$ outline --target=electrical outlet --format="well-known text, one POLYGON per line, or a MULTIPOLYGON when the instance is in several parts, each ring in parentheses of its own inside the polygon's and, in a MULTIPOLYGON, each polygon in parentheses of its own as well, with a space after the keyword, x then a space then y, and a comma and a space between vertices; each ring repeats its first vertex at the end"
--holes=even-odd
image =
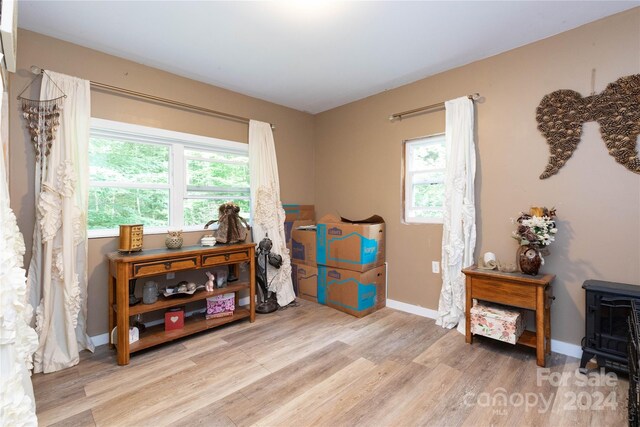
POLYGON ((175 277, 175 273, 171 272, 166 274, 166 279, 169 280, 174 279, 175 277))
POLYGON ((432 272, 438 274, 436 273, 440 273, 440 266, 438 261, 432 261, 432 272))

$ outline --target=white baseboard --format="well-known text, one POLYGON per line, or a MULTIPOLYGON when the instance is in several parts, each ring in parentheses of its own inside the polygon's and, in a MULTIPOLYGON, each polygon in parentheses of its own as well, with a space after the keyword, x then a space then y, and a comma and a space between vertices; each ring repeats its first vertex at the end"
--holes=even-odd
POLYGON ((553 339, 552 339, 551 342, 551 347, 553 352, 569 356, 580 359, 582 356, 582 346, 553 339))
MULTIPOLYGON (((99 335, 93 336, 90 337, 95 347, 103 345, 108 344, 110 339, 110 333, 104 333, 99 335)), ((164 323, 164 319, 159 319, 149 322, 145 322, 145 326, 149 327, 164 323)), ((250 301, 249 296, 239 299, 239 305, 248 305, 250 301)), ((186 315, 188 316, 203 310, 192 310, 194 311, 187 312, 186 315)))
POLYGON ((101 346, 109 343, 109 335, 108 333, 104 333, 99 335, 93 336, 90 337, 95 347, 101 346))
POLYGON ((436 319, 438 314, 437 310, 434 310, 423 307, 402 302, 394 300, 387 299, 386 306, 401 311, 409 313, 414 314, 432 319, 436 319))
MULTIPOLYGON (((394 300, 387 299, 386 303, 386 307, 432 319, 437 319, 437 311, 419 306, 406 303, 394 300)), ((582 354, 582 346, 553 339, 552 339, 551 344, 552 351, 561 354, 577 358, 581 358, 582 354)))

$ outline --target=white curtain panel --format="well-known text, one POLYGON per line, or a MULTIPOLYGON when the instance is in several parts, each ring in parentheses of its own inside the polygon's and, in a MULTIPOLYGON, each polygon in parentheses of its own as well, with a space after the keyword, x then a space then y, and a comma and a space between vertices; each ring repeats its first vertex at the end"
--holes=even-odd
POLYGON ((35 401, 30 376, 32 365, 32 355, 38 345, 38 337, 29 324, 33 308, 27 303, 26 282, 26 272, 23 267, 23 259, 25 248, 23 237, 18 228, 15 215, 10 206, 5 145, 7 134, 7 97, 0 78, 0 93, 2 97, 0 116, 0 133, 2 140, 0 151, 0 426, 36 426, 35 401))
POLYGON ((445 191, 442 254, 442 276, 443 280, 439 302, 438 316, 436 324, 449 329, 456 327, 461 333, 465 332, 465 276, 460 270, 473 265, 476 237, 474 183, 476 167, 474 132, 474 104, 467 96, 445 102, 446 114, 446 147, 447 163, 445 179, 445 191))
MULTIPOLYGON (((34 357, 34 371, 48 373, 76 365, 79 361, 79 351, 85 349, 93 351, 94 346, 86 332, 87 263, 88 154, 90 119, 90 82, 50 71, 46 72, 51 78, 43 77, 40 99, 52 99, 60 96, 60 89, 67 95, 62 108, 59 127, 56 133, 51 152, 45 161, 41 184, 36 193, 36 218, 33 253, 28 275, 30 303, 36 308, 35 327, 39 337, 39 345, 34 357)), ((36 187, 39 180, 36 175, 36 187)))
POLYGON ((272 252, 281 255, 283 260, 282 266, 277 270, 268 264, 267 276, 269 281, 269 290, 276 293, 277 301, 280 306, 285 306, 295 300, 291 275, 290 255, 286 245, 284 226, 285 214, 280 197, 280 191, 276 153, 271 125, 267 123, 251 120, 249 124, 249 151, 251 212, 254 242, 259 243, 267 234, 273 243, 272 252))

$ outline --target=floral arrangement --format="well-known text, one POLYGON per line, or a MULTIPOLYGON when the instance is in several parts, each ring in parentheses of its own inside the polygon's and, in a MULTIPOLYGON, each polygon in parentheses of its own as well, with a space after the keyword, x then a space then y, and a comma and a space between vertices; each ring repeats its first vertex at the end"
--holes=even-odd
POLYGON ((512 237, 520 242, 518 243, 523 246, 532 245, 543 247, 550 245, 555 239, 555 235, 558 230, 554 221, 556 214, 555 208, 550 209, 544 208, 531 208, 530 214, 520 212, 519 218, 513 222, 518 224, 517 230, 512 233, 512 237))

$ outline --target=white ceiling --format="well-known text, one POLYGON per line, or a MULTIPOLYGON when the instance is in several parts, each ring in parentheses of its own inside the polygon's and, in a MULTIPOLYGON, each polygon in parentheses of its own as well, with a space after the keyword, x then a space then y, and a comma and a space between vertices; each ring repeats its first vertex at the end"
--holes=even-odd
POLYGON ((368 2, 293 1, 255 2, 120 1, 34 1, 20 0, 19 5, 19 27, 48 35, 197 80, 300 110, 316 113, 459 66, 527 44, 624 10, 639 6, 640 1, 514 1, 406 2, 390 1, 368 2))

